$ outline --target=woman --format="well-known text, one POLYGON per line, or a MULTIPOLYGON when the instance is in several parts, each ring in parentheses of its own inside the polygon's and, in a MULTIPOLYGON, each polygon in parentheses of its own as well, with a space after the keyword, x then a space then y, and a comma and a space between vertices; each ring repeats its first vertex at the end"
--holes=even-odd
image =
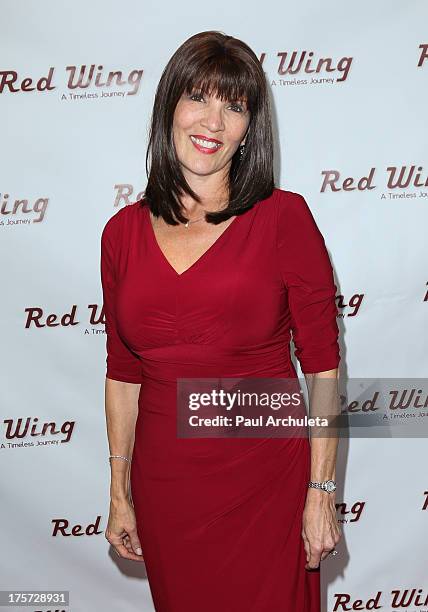
POLYGON ((335 478, 336 438, 247 438, 185 439, 177 437, 177 378, 230 377, 297 378, 289 352, 290 329, 301 366, 313 395, 319 379, 337 380, 339 355, 334 283, 330 261, 321 235, 303 197, 274 187, 272 131, 267 87, 263 70, 253 51, 241 41, 218 32, 203 32, 188 39, 173 55, 163 73, 155 96, 148 152, 152 160, 144 198, 120 210, 106 223, 101 240, 101 268, 107 338, 106 414, 111 460, 111 503, 106 537, 121 557, 144 562, 157 612, 315 612, 320 610, 319 563, 333 550, 340 536, 335 515, 334 493, 308 486, 310 481, 324 482, 335 478))

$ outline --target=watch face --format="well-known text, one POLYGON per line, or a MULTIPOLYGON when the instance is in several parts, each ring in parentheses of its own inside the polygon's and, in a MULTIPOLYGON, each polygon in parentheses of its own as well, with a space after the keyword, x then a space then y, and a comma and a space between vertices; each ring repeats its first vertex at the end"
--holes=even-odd
POLYGON ((328 480, 326 484, 326 488, 328 492, 332 492, 335 491, 336 487, 336 485, 333 480, 328 480))

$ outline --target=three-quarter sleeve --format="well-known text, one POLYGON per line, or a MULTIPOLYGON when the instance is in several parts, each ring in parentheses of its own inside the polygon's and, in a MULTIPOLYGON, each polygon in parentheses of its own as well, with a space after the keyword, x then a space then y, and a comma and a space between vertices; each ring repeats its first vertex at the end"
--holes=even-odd
POLYGON ((300 194, 279 190, 277 201, 277 247, 278 263, 283 281, 287 290, 295 352, 304 374, 321 372, 337 368, 340 361, 340 353, 338 340, 339 332, 337 322, 338 311, 335 298, 337 288, 334 282, 333 271, 324 239, 304 198, 300 194))
POLYGON ((118 381, 134 383, 141 383, 142 375, 142 363, 139 357, 131 351, 120 336, 117 326, 115 302, 116 304, 116 270, 117 258, 115 254, 119 238, 118 227, 123 208, 108 221, 103 230, 101 238, 101 260, 100 264, 103 301, 103 308, 106 336, 106 377, 118 381))

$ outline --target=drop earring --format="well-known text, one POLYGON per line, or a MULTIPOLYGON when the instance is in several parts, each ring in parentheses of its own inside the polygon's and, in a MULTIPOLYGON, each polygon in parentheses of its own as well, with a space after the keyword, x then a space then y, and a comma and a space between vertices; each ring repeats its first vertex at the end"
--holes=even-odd
POLYGON ((244 153, 245 147, 245 143, 241 145, 240 146, 240 158, 242 158, 244 153))

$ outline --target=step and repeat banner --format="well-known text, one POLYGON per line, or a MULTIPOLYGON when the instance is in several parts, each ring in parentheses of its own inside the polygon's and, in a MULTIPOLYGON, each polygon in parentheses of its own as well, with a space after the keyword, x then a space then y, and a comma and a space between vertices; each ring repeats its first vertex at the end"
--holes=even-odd
POLYGON ((118 558, 104 537, 108 516, 110 473, 104 409, 105 341, 100 274, 100 234, 106 222, 117 210, 139 199, 146 184, 145 160, 149 121, 157 84, 168 59, 186 38, 203 30, 219 30, 247 42, 261 60, 271 92, 276 160, 276 184, 304 196, 323 234, 334 267, 341 338, 341 376, 361 380, 365 395, 356 393, 343 405, 343 413, 360 415, 362 425, 340 440, 337 465, 337 518, 343 533, 336 556, 322 561, 323 610, 428 610, 428 482, 426 465, 428 276, 427 271, 428 183, 427 137, 428 59, 428 2, 364 1, 351 4, 267 0, 234 4, 220 0, 213 7, 191 0, 177 5, 128 0, 66 3, 46 0, 35 3, 1 0, 0 57, 0 225, 2 269, 1 434, 0 442, 2 559, 0 585, 3 609, 150 612, 153 606, 144 566, 118 558), (380 388, 388 388, 393 398, 385 418, 416 422, 412 434, 373 435, 367 421, 380 388), (68 591, 68 599, 40 599, 27 606, 10 592, 68 591))

